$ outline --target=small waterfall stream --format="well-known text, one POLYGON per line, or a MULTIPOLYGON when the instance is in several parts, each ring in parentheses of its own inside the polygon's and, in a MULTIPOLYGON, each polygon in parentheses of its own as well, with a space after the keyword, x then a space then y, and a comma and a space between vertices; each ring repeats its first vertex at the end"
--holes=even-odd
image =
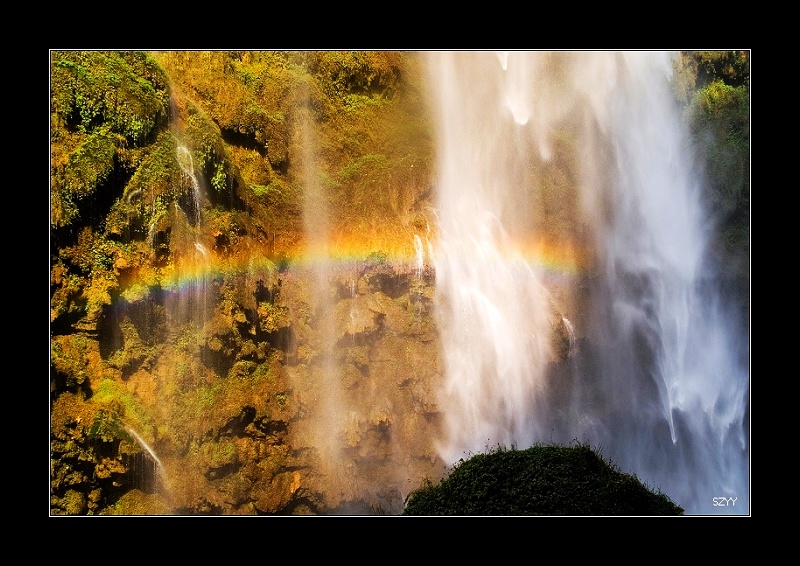
POLYGON ((148 457, 154 464, 158 480, 161 482, 161 488, 167 491, 169 490, 168 477, 164 465, 152 447, 131 427, 125 427, 126 431, 146 453, 148 457))
POLYGON ((194 168, 193 158, 190 149, 184 145, 179 145, 177 149, 177 161, 183 172, 191 181, 191 191, 189 200, 186 202, 187 214, 193 226, 197 226, 201 220, 201 193, 200 184, 194 168))

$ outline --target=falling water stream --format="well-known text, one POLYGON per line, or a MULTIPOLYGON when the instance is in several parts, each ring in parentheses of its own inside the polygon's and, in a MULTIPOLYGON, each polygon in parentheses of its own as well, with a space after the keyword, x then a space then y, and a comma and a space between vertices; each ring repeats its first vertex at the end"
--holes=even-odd
POLYGON ((749 512, 749 450, 746 418, 749 392, 749 356, 747 331, 732 309, 707 256, 707 218, 679 110, 671 93, 671 54, 659 52, 507 52, 433 52, 428 59, 439 147, 438 200, 439 239, 436 251, 437 303, 447 371, 439 400, 445 416, 445 433, 438 450, 447 463, 498 444, 525 447, 538 442, 589 442, 624 471, 635 474, 650 487, 664 491, 690 514, 745 514, 749 512), (553 184, 539 174, 549 166, 570 179, 579 205, 572 213, 593 259, 591 278, 556 285, 523 244, 543 235, 553 221, 537 199, 553 184), (569 335, 571 354, 579 340, 581 349, 567 376, 552 372, 551 311, 556 309, 569 335), (573 296, 580 290, 584 301, 556 301, 558 293, 573 296))
POLYGON ((343 429, 347 414, 342 396, 342 387, 340 381, 340 368, 336 362, 335 311, 334 299, 331 295, 331 282, 333 278, 333 266, 330 247, 331 226, 327 195, 319 180, 316 129, 314 121, 310 115, 303 114, 301 129, 304 191, 303 216, 308 258, 313 258, 305 274, 309 279, 309 303, 312 313, 313 324, 317 332, 317 344, 319 355, 311 370, 315 382, 311 402, 317 407, 306 423, 311 445, 315 446, 318 453, 320 470, 341 493, 352 488, 352 478, 347 469, 351 463, 344 458, 342 450, 343 429))

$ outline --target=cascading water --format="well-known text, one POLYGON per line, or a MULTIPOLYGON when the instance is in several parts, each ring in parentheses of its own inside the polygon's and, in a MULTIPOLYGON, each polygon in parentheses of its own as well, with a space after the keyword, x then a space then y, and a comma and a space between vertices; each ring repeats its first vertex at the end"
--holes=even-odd
POLYGON ((446 463, 496 444, 526 446, 536 442, 590 442, 623 469, 670 496, 690 514, 749 513, 749 441, 747 417, 749 382, 747 330, 734 314, 707 257, 707 223, 680 113, 670 91, 671 55, 667 53, 434 52, 428 60, 437 114, 440 153, 438 191, 439 238, 436 259, 438 314, 446 360, 446 375, 440 402, 445 415, 445 435, 439 450, 446 463), (523 253, 525 243, 556 234, 591 241, 592 276, 581 282, 552 284, 539 262, 523 253), (582 345, 566 377, 553 371, 548 309, 558 309, 573 352, 576 334, 582 345), (577 200, 570 220, 579 230, 559 229, 551 207, 541 206, 561 178, 577 200), (553 300, 557 296, 582 296, 572 302, 553 300))
POLYGON ((514 214, 523 205, 515 200, 525 176, 525 155, 516 153, 517 123, 491 104, 498 101, 501 93, 497 87, 501 71, 497 59, 474 53, 433 53, 431 79, 439 91, 440 162, 438 211, 439 217, 439 240, 435 255, 440 329, 446 361, 445 392, 440 402, 444 411, 447 437, 439 451, 446 462, 453 462, 468 452, 479 452, 491 445, 531 444, 545 430, 537 430, 534 407, 539 397, 549 353, 547 295, 534 268, 513 248, 514 237, 525 233, 527 220, 514 214))
MULTIPOLYGON (((748 513, 748 448, 745 436, 749 374, 746 332, 731 310, 730 297, 724 296, 706 250, 708 215, 703 209, 679 113, 669 89, 671 60, 666 53, 630 53, 607 58, 597 54, 592 64, 617 80, 587 95, 597 109, 594 114, 604 138, 614 141, 609 163, 614 169, 599 198, 615 203, 612 216, 593 221, 598 247, 604 258, 604 288, 590 332, 596 337, 605 336, 596 370, 614 393, 604 395, 608 425, 612 430, 606 441, 616 457, 647 481, 659 486, 693 514, 748 513), (723 497, 736 505, 718 506, 723 497), (618 394, 627 390, 628 398, 618 394)), ((606 163, 590 161, 585 175, 586 191, 608 176, 606 163)))
MULTIPOLYGON (((212 273, 214 253, 204 242, 203 214, 204 198, 203 185, 196 169, 190 148, 180 143, 176 149, 176 160, 183 174, 181 182, 175 189, 177 194, 172 209, 170 244, 177 259, 174 268, 164 282, 164 308, 167 331, 176 337, 177 347, 169 349, 167 365, 169 376, 162 379, 162 397, 154 403, 154 414, 168 422, 172 421, 172 396, 185 394, 207 383, 209 377, 205 364, 210 363, 207 343, 207 324, 212 317, 216 302, 212 273)), ((127 430, 145 450, 156 465, 159 476, 158 489, 169 501, 176 495, 176 501, 188 498, 195 488, 196 472, 186 460, 177 459, 171 451, 159 459, 151 446, 132 429, 127 430)))
POLYGON ((187 202, 187 207, 189 210, 187 214, 191 223, 195 226, 200 223, 201 213, 201 195, 200 184, 194 169, 193 160, 190 149, 183 145, 179 145, 177 149, 177 160, 180 167, 183 172, 191 181, 191 189, 190 198, 187 202))
POLYGON ((209 268, 212 260, 209 250, 201 241, 203 191, 195 168, 191 150, 181 143, 176 149, 177 161, 186 180, 190 183, 187 191, 184 187, 174 205, 175 229, 172 238, 181 258, 175 278, 177 295, 169 302, 169 309, 176 326, 188 323, 193 324, 196 328, 198 344, 201 340, 201 334, 210 306, 209 300, 210 278, 209 268))

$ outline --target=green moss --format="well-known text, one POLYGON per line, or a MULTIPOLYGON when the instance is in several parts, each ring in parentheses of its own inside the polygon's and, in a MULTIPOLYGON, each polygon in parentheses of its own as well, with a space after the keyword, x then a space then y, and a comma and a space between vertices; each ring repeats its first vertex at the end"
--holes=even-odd
POLYGON ((82 383, 88 378, 87 371, 88 340, 84 334, 72 334, 53 337, 50 342, 50 362, 53 369, 66 378, 66 385, 71 388, 82 383))
POLYGON ((191 148, 195 169, 202 172, 210 181, 212 188, 218 192, 223 192, 228 186, 228 175, 231 168, 224 145, 222 141, 220 129, 204 112, 192 106, 186 131, 186 145, 191 148))
POLYGON ((351 183, 363 176, 367 175, 371 175, 373 171, 386 170, 388 163, 387 156, 380 154, 366 154, 358 157, 343 167, 339 175, 340 182, 345 183, 351 183))
POLYGON ((94 404, 107 410, 103 417, 108 423, 99 425, 105 430, 112 432, 119 438, 128 439, 128 435, 120 433, 122 425, 113 423, 124 423, 143 434, 152 428, 152 420, 144 406, 123 384, 112 379, 102 379, 98 385, 90 400, 94 404))
POLYGON ((349 95, 372 95, 383 98, 389 98, 393 95, 400 77, 400 68, 405 54, 401 52, 382 51, 378 52, 364 51, 327 51, 325 52, 311 52, 306 55, 305 62, 308 69, 316 75, 326 94, 331 97, 345 97, 349 95))
POLYGON ((115 201, 106 223, 106 228, 109 233, 143 239, 148 236, 150 227, 155 226, 178 196, 181 185, 182 173, 177 162, 176 152, 177 142, 171 133, 163 132, 145 151, 141 151, 132 165, 133 172, 125 186, 122 198, 115 201))
POLYGON ((277 200, 284 200, 282 188, 285 185, 279 181, 275 181, 265 185, 255 184, 251 185, 251 189, 256 196, 261 198, 277 200))
POLYGON ((320 52, 166 52, 153 54, 192 100, 188 107, 187 144, 195 150, 195 161, 208 180, 212 199, 220 200, 233 187, 253 210, 255 216, 274 233, 290 235, 289 242, 302 227, 303 157, 307 147, 303 142, 309 123, 314 124, 318 180, 329 194, 331 215, 344 225, 357 226, 365 214, 404 223, 396 217, 406 214, 427 188, 432 153, 421 96, 412 88, 410 78, 417 72, 415 55, 401 52, 326 51, 320 52), (240 190, 235 164, 239 170, 250 190, 240 190), (255 159, 253 148, 268 159, 255 159))
POLYGON ((217 442, 210 442, 202 445, 202 453, 205 459, 207 466, 212 469, 217 469, 232 465, 236 463, 238 459, 238 453, 235 442, 222 440, 217 442))
POLYGON ((168 97, 166 76, 145 54, 138 52, 63 51, 51 53, 51 227, 60 227, 72 225, 79 218, 81 202, 93 196, 114 171, 118 160, 132 147, 144 145, 152 140, 159 129, 166 124, 168 97))
POLYGON ((60 501, 59 505, 67 515, 77 515, 82 514, 86 511, 87 503, 86 498, 83 493, 75 490, 68 490, 60 501))
POLYGON ((258 365, 255 362, 246 360, 240 360, 235 362, 228 373, 228 379, 247 379, 253 374, 258 365))
POLYGON ((537 445, 525 450, 499 448, 484 454, 478 454, 457 463, 450 474, 437 485, 428 482, 408 496, 403 515, 680 515, 684 511, 663 494, 652 492, 632 475, 623 473, 607 462, 588 446, 537 445))
POLYGON ((102 124, 110 125, 112 131, 121 134, 130 142, 135 144, 144 142, 166 118, 169 97, 166 77, 157 65, 143 52, 87 51, 53 51, 51 55, 51 112, 57 114, 66 126, 83 132, 90 132, 102 124))
MULTIPOLYGON (((122 342, 121 347, 108 358, 107 362, 109 366, 117 368, 128 374, 138 367, 149 367, 154 359, 158 348, 150 346, 143 341, 136 326, 129 316, 125 315, 119 322, 119 327, 122 338, 122 342)), ((146 294, 148 290, 146 286, 142 290, 140 284, 133 287, 139 288, 141 292, 146 294)))
POLYGON ((262 330, 269 333, 277 331, 290 325, 289 311, 286 307, 281 307, 269 302, 260 302, 258 305, 258 313, 260 324, 262 330))
POLYGON ((146 494, 138 490, 132 490, 127 492, 114 503, 101 511, 99 515, 164 515, 171 514, 172 510, 164 499, 159 494, 146 494))
POLYGON ((64 164, 55 166, 52 171, 51 182, 51 228, 67 226, 78 220, 80 213, 80 203, 94 194, 98 188, 109 176, 114 169, 116 149, 116 139, 106 128, 84 137, 69 153, 64 164))
POLYGON ((93 420, 87 431, 88 438, 98 438, 105 442, 112 442, 115 440, 124 440, 131 442, 132 440, 121 421, 119 413, 115 410, 101 410, 96 412, 93 420))

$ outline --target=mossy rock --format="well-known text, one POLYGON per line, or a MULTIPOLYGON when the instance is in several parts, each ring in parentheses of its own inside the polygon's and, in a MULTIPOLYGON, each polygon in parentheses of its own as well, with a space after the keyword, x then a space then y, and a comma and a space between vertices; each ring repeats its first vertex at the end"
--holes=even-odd
POLYGON ((485 454, 479 454, 458 462, 448 476, 437 485, 428 483, 410 494, 402 515, 683 515, 683 510, 662 493, 653 492, 632 475, 623 473, 588 446, 537 445, 524 450, 498 448, 485 454))
POLYGON ((174 513, 160 494, 147 494, 139 490, 135 489, 123 495, 117 502, 101 511, 100 515, 168 515, 174 513))

